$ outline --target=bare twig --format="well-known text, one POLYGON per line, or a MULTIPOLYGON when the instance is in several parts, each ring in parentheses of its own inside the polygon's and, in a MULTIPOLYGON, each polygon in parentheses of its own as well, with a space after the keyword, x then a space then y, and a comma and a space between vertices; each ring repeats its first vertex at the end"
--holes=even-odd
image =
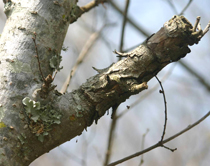
MULTIPOLYGON (((165 93, 164 89, 161 82, 156 75, 155 77, 159 83, 161 87, 161 90, 159 92, 163 94, 164 103, 165 109, 165 118, 163 131, 160 142, 161 144, 163 140, 165 135, 167 123, 167 105, 165 93)), ((167 149, 172 151, 172 152, 176 150, 176 148, 174 149, 170 149, 172 148, 167 147, 162 144, 162 148, 163 147, 167 149)))
POLYGON ((90 2, 84 6, 80 8, 82 10, 82 14, 86 12, 87 12, 93 8, 97 6, 101 3, 103 5, 104 2, 107 2, 107 0, 94 0, 90 2))
POLYGON ((107 165, 108 166, 114 166, 121 163, 133 158, 143 154, 152 150, 158 147, 160 147, 164 144, 172 140, 186 132, 194 127, 204 120, 210 115, 210 111, 200 119, 191 125, 188 126, 188 127, 183 130, 172 136, 167 139, 163 140, 162 143, 159 142, 142 151, 136 153, 132 155, 126 157, 122 159, 107 165))
POLYGON ((76 13, 75 11, 75 15, 74 19, 73 19, 69 22, 72 23, 76 21, 81 15, 89 11, 100 4, 101 3, 104 7, 104 4, 102 3, 109 1, 107 0, 94 0, 90 2, 89 3, 82 7, 78 7, 76 13))
POLYGON ((40 71, 43 82, 45 82, 45 77, 44 79, 43 73, 41 68, 40 61, 39 57, 38 50, 36 42, 36 32, 34 32, 34 37, 32 37, 35 47, 36 54, 35 57, 37 58, 39 70, 40 71))
POLYGON ((41 90, 39 92, 40 97, 44 99, 46 99, 50 91, 54 90, 57 85, 52 85, 52 83, 57 73, 57 69, 53 78, 51 74, 47 74, 49 75, 45 78, 41 69, 41 66, 39 57, 38 50, 36 42, 36 32, 34 32, 34 37, 32 37, 35 47, 36 53, 37 55, 34 56, 36 57, 38 62, 39 70, 40 71, 43 82, 42 87, 41 85, 41 90))
POLYGON ((167 105, 165 93, 161 82, 156 75, 155 77, 160 85, 161 89, 159 92, 163 94, 164 103, 165 109, 165 118, 163 131, 160 142, 162 142, 164 138, 167 124, 167 105))

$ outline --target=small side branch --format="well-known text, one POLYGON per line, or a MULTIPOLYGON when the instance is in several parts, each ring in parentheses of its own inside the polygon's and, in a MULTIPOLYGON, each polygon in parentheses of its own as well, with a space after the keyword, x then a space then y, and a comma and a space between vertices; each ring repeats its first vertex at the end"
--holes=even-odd
POLYGON ((39 57, 38 50, 36 42, 36 32, 34 32, 34 37, 32 37, 35 47, 36 54, 35 57, 37 58, 39 70, 40 71, 43 82, 45 82, 45 77, 44 79, 43 73, 41 68, 40 61, 39 57))
POLYGON ((39 96, 40 94, 41 98, 46 99, 50 91, 54 90, 56 86, 57 85, 52 85, 52 83, 57 73, 57 70, 56 70, 54 75, 53 78, 51 74, 47 74, 49 75, 45 78, 41 69, 41 66, 39 57, 38 50, 36 42, 36 32, 34 32, 34 37, 32 37, 35 47, 36 53, 35 57, 37 58, 39 69, 43 82, 42 87, 41 85, 41 90, 39 92, 39 96))
POLYGON ((89 3, 82 7, 77 7, 77 11, 76 9, 74 16, 75 14, 74 20, 73 18, 70 22, 70 24, 74 22, 83 14, 89 11, 100 4, 101 3, 102 4, 108 1, 109 0, 94 0, 90 2, 89 3))
POLYGON ((167 105, 165 93, 161 82, 156 75, 155 77, 160 85, 161 89, 159 92, 163 94, 164 103, 165 109, 165 118, 163 131, 160 142, 162 142, 164 138, 167 124, 167 105))
POLYGON ((82 63, 88 52, 96 41, 100 35, 100 34, 104 27, 103 26, 99 32, 97 32, 93 33, 87 41, 81 51, 78 57, 76 62, 71 70, 69 75, 66 81, 64 82, 66 82, 62 88, 61 93, 66 93, 71 81, 72 77, 74 76, 77 69, 81 63, 82 63))

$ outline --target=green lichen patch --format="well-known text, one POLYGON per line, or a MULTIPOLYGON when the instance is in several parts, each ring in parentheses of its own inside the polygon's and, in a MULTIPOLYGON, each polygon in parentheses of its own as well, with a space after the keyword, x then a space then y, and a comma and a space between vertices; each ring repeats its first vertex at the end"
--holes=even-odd
POLYGON ((53 109, 50 102, 46 105, 45 106, 41 106, 40 102, 37 102, 32 100, 28 97, 27 97, 23 99, 22 102, 25 106, 25 110, 27 117, 30 121, 29 128, 31 129, 32 133, 36 134, 36 135, 41 142, 45 141, 44 140, 44 136, 48 135, 50 130, 52 130, 52 125, 55 124, 59 124, 61 123, 60 119, 62 115, 61 114, 60 112, 53 109))
POLYGON ((0 128, 3 128, 7 126, 2 122, 0 122, 0 128))

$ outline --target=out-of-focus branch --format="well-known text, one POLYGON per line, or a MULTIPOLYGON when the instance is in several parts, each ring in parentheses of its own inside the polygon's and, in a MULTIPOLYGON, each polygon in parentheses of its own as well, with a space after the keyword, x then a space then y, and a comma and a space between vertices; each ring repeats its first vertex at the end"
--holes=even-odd
MULTIPOLYGON (((142 34, 147 37, 148 36, 150 36, 150 33, 145 30, 144 28, 139 25, 137 25, 137 23, 129 17, 127 15, 127 21, 142 34)), ((112 1, 109 1, 109 2, 116 11, 123 15, 124 12, 112 1)))
POLYGON ((189 1, 180 13, 179 14, 175 7, 172 1, 171 0, 167 0, 168 3, 174 12, 175 14, 179 15, 183 15, 186 10, 187 10, 189 6, 192 2, 194 0, 189 0, 189 1))
POLYGON ((100 3, 103 4, 103 3, 109 1, 107 0, 94 0, 90 2, 89 3, 82 7, 77 6, 71 10, 73 10, 73 17, 71 17, 70 24, 74 22, 83 14, 89 11, 100 4, 100 3))
POLYGON ((87 41, 82 49, 82 50, 79 55, 76 62, 71 71, 61 90, 61 93, 65 93, 67 90, 71 81, 71 79, 74 75, 79 65, 82 63, 88 52, 95 42, 99 36, 99 33, 101 32, 96 32, 92 34, 87 41))
MULTIPOLYGON (((127 20, 127 14, 130 1, 131 0, 126 0, 126 4, 124 13, 123 16, 124 14, 122 29, 121 35, 120 46, 120 52, 124 51, 123 50, 124 41, 125 27, 127 20)), ((121 58, 122 57, 119 57, 119 61, 121 58)))
POLYGON ((180 13, 179 15, 183 15, 184 13, 192 2, 194 0, 189 0, 189 2, 187 4, 180 13))
MULTIPOLYGON (((108 143, 107 147, 106 154, 104 162, 104 166, 106 166, 109 162, 112 152, 112 148, 113 142, 114 137, 113 136, 116 128, 117 120, 118 120, 116 114, 116 113, 118 106, 115 108, 113 108, 112 118, 109 134, 108 143)), ((120 50, 122 53, 123 49, 124 37, 125 31, 125 27, 127 19, 127 14, 130 1, 131 0, 126 0, 125 8, 124 15, 123 13, 124 17, 122 27, 121 37, 120 42, 120 50)), ((121 60, 121 57, 119 57, 119 60, 121 60)))
POLYGON ((71 80, 75 73, 79 65, 82 63, 88 52, 97 40, 100 35, 102 30, 107 26, 114 25, 112 24, 107 24, 103 26, 99 31, 92 34, 87 41, 81 51, 78 57, 76 62, 71 71, 62 88, 60 92, 63 93, 65 93, 67 90, 71 81, 71 80))
POLYGON ((178 12, 174 4, 171 0, 167 0, 168 3, 171 8, 174 12, 176 14, 178 14, 178 12))
POLYGON ((164 144, 172 140, 186 132, 194 127, 200 123, 204 120, 210 115, 210 110, 207 114, 197 121, 191 125, 190 125, 186 128, 178 133, 172 136, 167 139, 163 140, 161 144, 161 142, 159 142, 156 144, 142 151, 141 151, 129 156, 117 161, 107 165, 108 166, 114 166, 121 163, 133 158, 141 155, 154 149, 158 147, 160 147, 164 144))
POLYGON ((112 113, 113 119, 110 125, 109 135, 108 139, 108 143, 106 153, 104 162, 104 166, 106 166, 109 162, 111 154, 112 147, 113 141, 113 136, 116 126, 117 121, 116 114, 116 110, 114 111, 113 109, 113 115, 112 113))
MULTIPOLYGON (((144 148, 145 138, 149 131, 149 129, 147 129, 145 133, 144 133, 142 137, 141 147, 142 151, 144 148)), ((144 164, 143 154, 141 155, 141 159, 139 165, 140 166, 142 166, 143 162, 144 164)))
POLYGON ((181 66, 194 76, 198 79, 201 84, 210 92, 210 86, 200 74, 190 67, 189 66, 186 62, 180 61, 179 60, 179 64, 181 64, 181 66))

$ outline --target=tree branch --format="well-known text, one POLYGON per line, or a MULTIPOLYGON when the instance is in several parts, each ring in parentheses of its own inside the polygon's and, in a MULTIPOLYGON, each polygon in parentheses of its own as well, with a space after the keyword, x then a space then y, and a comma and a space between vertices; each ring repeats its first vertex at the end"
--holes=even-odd
POLYGON ((76 4, 76 1, 63 1, 63 5, 56 1, 46 0, 39 3, 40 7, 35 12, 31 10, 33 6, 27 8, 29 5, 27 0, 17 1, 13 0, 7 10, 8 21, 0 39, 0 62, 1 60, 0 83, 0 138, 4 146, 0 146, 0 166, 14 165, 19 166, 26 166, 38 157, 59 145, 79 135, 89 126, 95 121, 97 123, 98 119, 103 116, 109 108, 118 105, 123 102, 131 96, 147 89, 147 82, 159 72, 163 68, 167 65, 184 57, 190 50, 188 46, 198 42, 203 34, 191 31, 193 27, 186 18, 179 16, 174 16, 171 20, 167 21, 161 29, 133 51, 124 59, 103 70, 97 70, 100 73, 90 78, 75 91, 63 95, 51 90, 46 99, 39 98, 39 92, 42 83, 36 57, 34 59, 34 45, 31 39, 35 30, 36 34, 36 42, 39 47, 39 57, 44 77, 50 74, 59 66, 60 60, 60 53, 65 36, 71 19, 65 18, 76 4), (8 84, 8 81, 15 83, 8 84), (13 9, 18 6, 18 10, 13 9), (30 22, 24 20, 31 20, 30 22), (25 119, 29 119, 29 122, 25 119))
POLYGON ((71 19, 70 24, 74 22, 80 17, 81 17, 81 15, 89 11, 100 4, 100 3, 104 4, 102 3, 109 1, 107 0, 94 0, 90 2, 89 3, 82 7, 77 7, 79 6, 74 7, 74 17, 71 19))
MULTIPOLYGON (((210 91, 210 86, 205 80, 205 79, 200 76, 196 71, 189 67, 190 66, 185 63, 186 62, 180 61, 179 63, 190 73, 196 77, 197 77, 200 83, 209 91, 210 91)), ((149 37, 149 33, 145 31, 143 27, 140 26, 131 18, 127 16, 127 20, 134 28, 147 37, 149 37)), ((123 11, 121 10, 120 9, 115 3, 111 2, 110 3, 116 10, 117 11, 121 14, 123 15, 123 11)), ((210 25, 210 24, 209 22, 205 29, 204 27, 203 34, 204 35, 208 32, 210 25)), ((127 49, 129 50, 124 50, 124 52, 126 52, 133 49, 137 47, 138 46, 134 46, 134 47, 127 49)), ((185 11, 187 8, 186 7, 188 7, 192 1, 190 0, 189 2, 185 8, 186 8, 185 11)))

